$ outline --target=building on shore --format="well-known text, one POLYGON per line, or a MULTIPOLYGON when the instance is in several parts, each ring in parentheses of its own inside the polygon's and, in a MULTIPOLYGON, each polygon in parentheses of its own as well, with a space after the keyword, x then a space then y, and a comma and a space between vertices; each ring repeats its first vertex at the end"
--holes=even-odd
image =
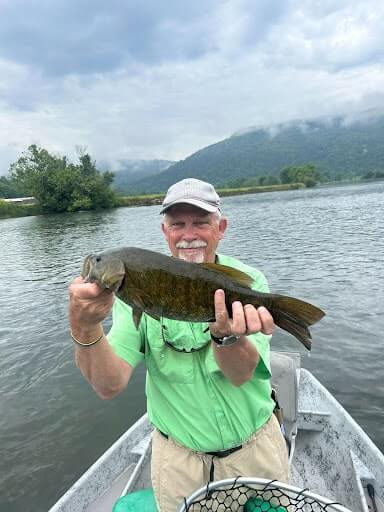
POLYGON ((21 197, 17 198, 12 198, 2 199, 3 201, 8 202, 19 205, 28 205, 37 204, 37 200, 33 197, 21 197))

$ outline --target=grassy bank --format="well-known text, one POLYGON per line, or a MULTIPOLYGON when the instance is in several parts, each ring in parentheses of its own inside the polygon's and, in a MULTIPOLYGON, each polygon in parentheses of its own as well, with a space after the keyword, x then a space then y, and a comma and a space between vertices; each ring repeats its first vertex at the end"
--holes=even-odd
POLYGON ((238 195, 268 192, 281 191, 293 190, 298 189, 305 188, 304 184, 300 183, 295 183, 293 184, 285 184, 262 186, 246 187, 242 188, 232 189, 217 189, 218 192, 221 197, 238 195))
POLYGON ((35 204, 31 205, 19 205, 5 201, 0 199, 0 218, 10 218, 17 217, 32 216, 37 215, 42 213, 40 206, 35 204))
MULTIPOLYGON (((298 183, 296 184, 285 184, 239 188, 232 188, 222 189, 218 188, 217 191, 221 197, 257 193, 279 191, 283 191, 304 188, 304 184, 298 183)), ((118 197, 118 207, 141 206, 160 205, 164 198, 164 194, 152 194, 150 195, 142 195, 118 197)))
MULTIPOLYGON (((216 189, 221 197, 256 193, 291 190, 296 189, 303 188, 304 184, 297 184, 261 186, 238 188, 216 189)), ((0 218, 21 217, 42 214, 41 208, 37 205, 19 205, 0 200, 0 218)), ((161 205, 165 194, 149 194, 147 195, 125 196, 118 196, 116 206, 119 207, 131 207, 144 206, 161 205)))

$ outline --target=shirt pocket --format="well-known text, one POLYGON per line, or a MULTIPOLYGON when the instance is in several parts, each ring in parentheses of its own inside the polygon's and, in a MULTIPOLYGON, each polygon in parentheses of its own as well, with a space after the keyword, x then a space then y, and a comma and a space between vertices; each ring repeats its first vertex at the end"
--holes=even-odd
POLYGON ((150 346, 150 349, 146 355, 146 364, 148 373, 153 377, 167 380, 170 385, 173 383, 182 384, 188 384, 193 382, 195 374, 196 356, 192 353, 177 352, 171 348, 166 346, 162 341, 161 345, 150 346))

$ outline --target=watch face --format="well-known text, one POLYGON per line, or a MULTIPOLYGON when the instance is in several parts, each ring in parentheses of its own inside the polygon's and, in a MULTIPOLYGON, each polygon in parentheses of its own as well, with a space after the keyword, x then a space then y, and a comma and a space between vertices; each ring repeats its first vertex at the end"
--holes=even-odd
POLYGON ((240 339, 240 335, 236 335, 232 334, 233 335, 224 336, 220 338, 211 335, 211 339, 220 347, 221 346, 227 346, 231 345, 235 343, 240 339))
POLYGON ((239 340, 240 336, 234 335, 229 335, 231 336, 224 337, 222 340, 222 344, 223 346, 227 346, 231 345, 235 343, 239 340))

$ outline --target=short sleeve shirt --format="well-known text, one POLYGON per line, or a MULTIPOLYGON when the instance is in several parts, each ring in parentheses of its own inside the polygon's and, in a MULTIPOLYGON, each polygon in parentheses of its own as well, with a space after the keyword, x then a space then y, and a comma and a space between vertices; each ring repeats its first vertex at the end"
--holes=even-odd
MULTIPOLYGON (((113 324, 108 336, 109 342, 117 355, 134 367, 144 361, 147 370, 146 381, 147 409, 149 418, 154 426, 188 448, 198 451, 215 451, 228 449, 244 442, 269 419, 273 411, 274 403, 271 398, 269 336, 259 333, 248 336, 259 352, 260 359, 252 379, 237 388, 223 374, 216 362, 210 342, 210 337, 207 323, 195 323, 163 319, 159 321, 144 313, 138 329, 134 326, 131 307, 116 298, 113 309, 113 324), (169 341, 173 346, 185 348, 188 352, 175 351, 164 342, 169 341), (194 348, 200 350, 190 351, 194 348)), ((236 268, 250 275, 253 279, 252 288, 265 293, 269 291, 266 279, 262 273, 231 257, 218 255, 218 263, 236 268)))

